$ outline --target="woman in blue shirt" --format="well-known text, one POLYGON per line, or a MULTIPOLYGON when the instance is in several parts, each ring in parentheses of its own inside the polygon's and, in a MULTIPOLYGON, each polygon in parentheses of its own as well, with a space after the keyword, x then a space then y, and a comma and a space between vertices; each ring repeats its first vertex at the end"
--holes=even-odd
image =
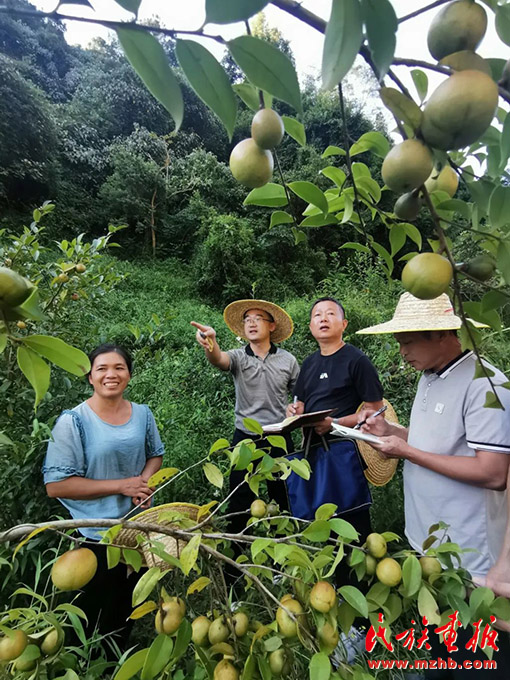
MULTIPOLYGON (((151 504, 147 499, 153 490, 147 484, 150 477, 160 469, 164 450, 152 413, 147 406, 133 403, 124 398, 124 391, 130 380, 132 368, 131 356, 122 348, 111 344, 98 346, 89 356, 91 368, 88 378, 94 390, 91 397, 71 410, 64 411, 54 426, 43 469, 44 481, 48 495, 59 499, 74 519, 103 518, 121 519, 133 509, 133 505, 143 508, 151 504)), ((97 624, 101 635, 126 626, 125 621, 131 610, 131 593, 137 577, 129 579, 125 565, 120 565, 109 571, 107 567, 105 546, 97 543, 101 537, 101 529, 92 527, 79 529, 98 558, 98 573, 84 589, 80 604, 89 619, 89 634, 97 624)), ((125 629, 123 637, 127 638, 129 631, 125 629)))

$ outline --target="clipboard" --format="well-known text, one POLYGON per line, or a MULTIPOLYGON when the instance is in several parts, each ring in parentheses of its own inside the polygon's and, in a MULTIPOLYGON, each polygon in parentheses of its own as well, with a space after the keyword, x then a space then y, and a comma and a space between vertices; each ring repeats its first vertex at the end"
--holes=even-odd
POLYGON ((312 427, 339 409, 334 408, 304 414, 291 416, 280 422, 268 425, 263 427, 264 434, 283 434, 302 427, 312 427))
POLYGON ((341 437, 364 441, 370 443, 380 443, 381 439, 377 436, 362 432, 359 430, 334 423, 332 425, 332 434, 341 437))

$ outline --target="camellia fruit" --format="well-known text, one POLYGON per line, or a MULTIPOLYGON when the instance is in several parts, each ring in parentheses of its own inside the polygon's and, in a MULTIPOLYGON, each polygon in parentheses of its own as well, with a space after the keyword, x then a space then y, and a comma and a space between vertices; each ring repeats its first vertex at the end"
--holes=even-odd
POLYGON ((223 616, 220 616, 214 620, 211 624, 209 628, 208 633, 209 642, 213 645, 221 642, 225 642, 228 638, 230 633, 230 630, 223 616))
POLYGON ((385 539, 380 533, 373 533, 369 534, 366 540, 366 547, 368 551, 369 555, 377 559, 383 558, 387 551, 387 544, 385 539))
POLYGON ((260 147, 257 144, 251 137, 238 143, 231 152, 229 163, 232 174, 235 179, 249 188, 256 188, 265 185, 271 178, 273 170, 273 158, 271 152, 260 147))
POLYGON ((0 641, 0 661, 10 661, 20 656, 28 645, 28 638, 25 632, 21 630, 13 631, 12 636, 6 635, 0 641))
POLYGON ((172 635, 179 627, 183 619, 183 615, 181 613, 181 608, 178 602, 174 601, 172 602, 163 602, 157 612, 155 619, 155 629, 159 634, 163 633, 167 635, 172 635))
POLYGON ((455 0, 438 12, 431 23, 427 37, 428 50, 435 59, 439 60, 448 55, 463 50, 475 50, 483 39, 487 28, 487 15, 483 7, 470 0, 455 0))
POLYGON ((435 90, 424 107, 421 128, 421 133, 426 143, 435 148, 447 151, 465 147, 478 140, 490 125, 497 109, 498 101, 498 87, 492 78, 478 70, 465 70, 455 72, 435 90))
POLYGON ((214 680, 238 680, 239 676, 239 673, 235 667, 229 660, 223 659, 215 667, 213 676, 214 680))
POLYGON ((320 640, 322 644, 326 649, 327 653, 329 654, 335 649, 338 644, 339 640, 339 633, 337 628, 333 627, 329 621, 327 621, 319 628, 318 635, 320 640))
POLYGON ((50 656, 56 653, 62 645, 63 641, 63 635, 58 629, 54 628, 45 635, 41 645, 41 650, 45 655, 50 656))
POLYGON ((336 602, 336 594, 335 590, 331 584, 325 581, 318 581, 313 587, 310 593, 310 604, 317 612, 326 613, 332 609, 336 602))
POLYGON ((280 647, 279 649, 275 650, 269 654, 268 661, 269 665, 272 675, 276 676, 285 675, 289 672, 290 668, 289 660, 287 656, 286 650, 280 647))
POLYGON ((279 631, 283 636, 289 638, 297 636, 297 623, 303 615, 303 609, 299 601, 291 598, 287 600, 283 603, 283 607, 284 607, 294 614, 297 621, 294 621, 287 612, 281 606, 276 613, 276 619, 279 631))
POLYGON ((407 291, 417 298, 426 300, 433 299, 446 292, 450 284, 453 273, 452 267, 449 261, 442 256, 436 253, 422 253, 417 255, 407 262, 402 272, 402 284, 407 291))
POLYGON ((206 646, 209 644, 208 632, 211 625, 211 621, 207 617, 203 616, 199 616, 192 621, 192 639, 193 643, 201 647, 206 646))
POLYGON ((370 576, 375 574, 377 565, 377 561, 372 555, 368 554, 366 555, 365 556, 365 564, 366 574, 370 575, 370 576))
POLYGON ((236 637, 243 637, 247 633, 249 626, 249 619, 245 612, 236 612, 232 618, 232 622, 234 630, 236 637))
POLYGON ((413 192, 404 194, 398 198, 394 206, 394 214, 400 219, 410 221, 414 220, 418 215, 421 206, 420 197, 413 192))
POLYGON ((479 70, 491 76, 492 72, 489 63, 483 58, 475 52, 468 50, 458 51, 443 58, 440 62, 441 65, 448 66, 455 71, 470 70, 479 70))
POLYGON ((421 556, 419 560, 422 572, 422 578, 426 579, 435 574, 441 574, 442 570, 441 564, 437 558, 429 556, 421 556))
POLYGON ((15 307, 21 305, 29 296, 32 290, 28 281, 16 272, 9 268, 5 267, 0 267, 0 308, 11 307, 15 307))
POLYGON ((41 653, 38 646, 33 644, 29 644, 25 649, 21 655, 16 658, 14 665, 17 671, 25 672, 35 669, 37 663, 41 656, 41 653))
POLYGON ((473 258, 465 263, 460 267, 461 271, 480 281, 484 282, 490 279, 494 275, 496 264, 493 258, 487 254, 483 254, 473 258))
POLYGON ((258 111, 253 118, 251 126, 251 136, 258 146, 264 149, 273 149, 281 143, 284 133, 284 125, 282 119, 277 112, 269 108, 263 108, 258 111))
POLYGON ((84 273, 86 270, 86 266, 82 263, 77 263, 75 267, 76 272, 79 273, 84 273))
POLYGON ((83 588, 94 576, 97 570, 97 558, 93 551, 87 548, 81 548, 74 550, 70 550, 59 557, 52 566, 51 575, 52 582, 56 588, 65 591, 77 590, 83 588))
POLYGON ((186 613, 186 605, 183 599, 177 596, 172 596, 167 599, 164 601, 171 602, 176 602, 179 608, 182 618, 186 613))
POLYGON ((425 183, 425 187, 429 193, 435 191, 444 191, 452 198, 458 189, 459 179, 457 174, 450 165, 445 165, 439 172, 435 168, 425 183))
POLYGON ((422 185, 429 176, 433 168, 433 157, 428 148, 419 140, 408 139, 393 147, 386 156, 383 162, 381 170, 382 177, 386 185, 396 193, 403 193, 411 191, 422 185))
POLYGON ((266 516, 267 512, 267 507, 264 501, 260 499, 256 499, 251 503, 250 510, 251 516, 257 518, 262 518, 266 516))
POLYGON ((383 559, 377 564, 376 575, 380 582, 390 587, 394 587, 400 583, 402 576, 401 568, 398 562, 392 558, 387 557, 383 559))

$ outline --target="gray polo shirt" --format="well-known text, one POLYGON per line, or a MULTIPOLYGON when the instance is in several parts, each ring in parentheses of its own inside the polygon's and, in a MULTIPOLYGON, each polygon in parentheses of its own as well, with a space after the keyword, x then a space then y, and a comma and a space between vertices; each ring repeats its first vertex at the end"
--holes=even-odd
POLYGON ((255 355, 249 345, 243 348, 226 351, 230 358, 230 365, 229 369, 233 375, 236 394, 235 417, 235 427, 245 431, 243 419, 248 417, 256 420, 263 426, 284 420, 289 397, 299 374, 299 367, 296 359, 292 354, 272 344, 266 358, 262 359, 255 355))
MULTIPOLYGON (((426 370, 420 379, 411 414, 408 442, 413 447, 440 455, 474 457, 477 449, 497 452, 503 455, 510 453, 510 391, 504 388, 496 390, 506 410, 484 408, 486 393, 491 388, 486 377, 473 380, 476 358, 473 352, 466 352, 437 373, 426 370)), ((413 548, 420 552, 431 525, 441 520, 450 525, 449 534, 451 540, 464 548, 473 548, 477 551, 462 554, 462 565, 474 575, 485 575, 499 554, 506 525, 506 493, 482 488, 458 481, 407 461, 404 465, 404 479, 406 534, 413 548)), ((488 363, 483 363, 495 373, 491 380, 498 386, 508 381, 505 375, 488 363)))

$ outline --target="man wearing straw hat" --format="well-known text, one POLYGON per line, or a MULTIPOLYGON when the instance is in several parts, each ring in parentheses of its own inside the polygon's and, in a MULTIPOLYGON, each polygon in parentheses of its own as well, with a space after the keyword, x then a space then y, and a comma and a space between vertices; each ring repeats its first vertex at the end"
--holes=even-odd
MULTIPOLYGON (((235 429, 232 441, 233 446, 244 439, 251 439, 257 436, 244 430, 243 420, 251 417, 263 426, 284 420, 289 394, 293 388, 299 373, 299 368, 296 358, 290 353, 275 345, 289 338, 294 330, 291 317, 278 305, 262 300, 249 299, 232 302, 225 308, 223 316, 226 324, 235 335, 245 338, 248 342, 245 347, 221 351, 216 338, 216 332, 212 327, 194 322, 190 323, 197 328, 196 340, 204 349, 208 362, 224 371, 230 371, 233 377, 236 392, 235 415, 235 429)), ((229 509, 231 513, 246 510, 255 496, 246 484, 230 499, 229 509)), ((287 509, 288 505, 284 482, 268 482, 269 495, 277 502, 281 509, 287 509)), ((231 472, 230 483, 231 491, 244 480, 245 470, 231 472)), ((230 529, 235 532, 243 530, 247 519, 241 515, 232 520, 230 529)), ((287 434, 287 450, 292 452, 292 438, 287 434)), ((285 455, 283 449, 273 449, 272 455, 285 455)), ((258 440, 259 445, 264 444, 266 440, 258 440)))

